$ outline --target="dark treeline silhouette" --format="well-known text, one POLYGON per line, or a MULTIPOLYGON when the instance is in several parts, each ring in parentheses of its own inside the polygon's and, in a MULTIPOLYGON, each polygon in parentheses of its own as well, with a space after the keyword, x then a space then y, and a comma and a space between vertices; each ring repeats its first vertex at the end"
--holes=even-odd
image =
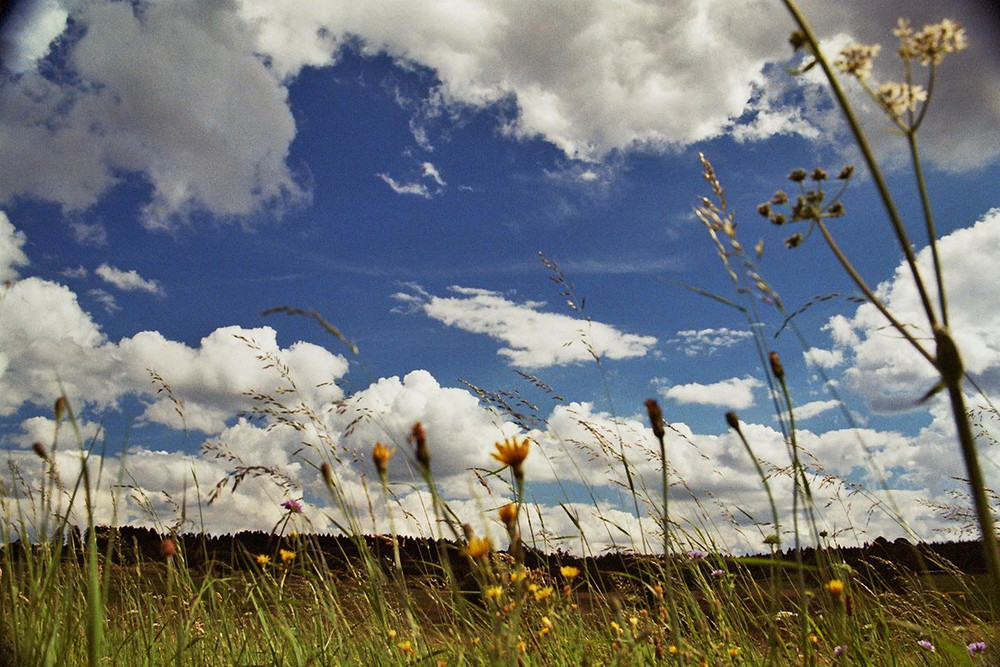
MULTIPOLYGON (((387 535, 355 537, 340 535, 318 534, 284 536, 258 531, 221 535, 192 534, 164 535, 150 528, 123 526, 114 529, 102 526, 95 529, 97 549, 114 563, 128 566, 180 557, 188 568, 200 570, 240 570, 258 566, 258 556, 266 556, 278 563, 281 548, 322 560, 329 569, 349 573, 364 569, 363 551, 387 573, 394 567, 393 540, 387 535), (177 547, 176 555, 168 556, 170 541, 177 547)), ((891 542, 881 537, 863 546, 821 550, 803 548, 802 559, 818 579, 826 574, 821 567, 824 563, 845 563, 857 574, 876 584, 895 585, 909 575, 924 572, 936 573, 951 570, 972 574, 985 573, 985 562, 979 541, 921 543, 913 544, 902 538, 891 542)), ((583 558, 559 551, 552 553, 523 546, 523 561, 526 566, 558 578, 561 566, 575 566, 585 575, 581 580, 602 587, 614 585, 614 578, 623 575, 632 577, 654 572, 659 557, 621 551, 583 558)), ((438 576, 443 574, 442 562, 445 558, 453 576, 462 581, 471 575, 471 565, 454 541, 398 536, 398 543, 403 574, 409 576, 438 576)), ((755 576, 765 576, 774 569, 770 562, 795 563, 795 554, 790 550, 775 556, 765 555, 748 557, 679 555, 674 558, 698 562, 693 566, 713 569, 727 566, 744 568, 755 576)), ((75 530, 63 548, 64 557, 81 559, 88 535, 75 530)), ((12 559, 21 557, 29 546, 17 541, 8 546, 12 559)))

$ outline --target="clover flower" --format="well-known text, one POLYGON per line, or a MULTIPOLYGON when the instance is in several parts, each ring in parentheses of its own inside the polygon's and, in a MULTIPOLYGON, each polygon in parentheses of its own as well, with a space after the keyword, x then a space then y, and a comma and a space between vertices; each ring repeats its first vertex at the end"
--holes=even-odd
POLYGON ((932 643, 926 640, 921 640, 917 642, 920 647, 930 652, 936 652, 936 649, 932 643))
POLYGON ((838 658, 844 655, 847 649, 847 645, 839 645, 835 647, 833 654, 834 658, 838 658))
POLYGON ((293 499, 289 499, 281 503, 281 506, 291 513, 298 514, 302 512, 303 508, 301 503, 293 499))
POLYGON ((708 552, 698 549, 693 549, 686 552, 687 557, 692 560, 698 560, 706 558, 709 556, 708 552))
POLYGON ((979 641, 968 644, 967 648, 969 652, 970 656, 985 652, 987 648, 986 642, 979 641))

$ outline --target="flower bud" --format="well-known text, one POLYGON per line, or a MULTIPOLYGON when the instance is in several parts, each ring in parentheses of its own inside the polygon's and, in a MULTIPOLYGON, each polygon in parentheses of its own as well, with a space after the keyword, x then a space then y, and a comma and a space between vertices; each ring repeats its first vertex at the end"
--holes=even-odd
POLYGON ((781 380, 784 378, 785 372, 779 356, 774 350, 769 355, 769 361, 772 373, 776 379, 781 380))
POLYGON ((653 399, 648 399, 645 403, 654 435, 661 441, 665 435, 664 421, 661 409, 657 402, 653 399))

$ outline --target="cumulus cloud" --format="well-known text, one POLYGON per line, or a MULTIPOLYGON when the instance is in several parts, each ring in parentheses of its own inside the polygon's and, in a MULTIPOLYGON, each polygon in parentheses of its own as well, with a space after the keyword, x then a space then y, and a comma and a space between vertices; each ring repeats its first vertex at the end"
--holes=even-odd
MULTIPOLYGON (((1000 209, 993 209, 981 217, 973 226, 956 231, 940 240, 939 248, 947 289, 951 331, 961 350, 967 371, 974 376, 988 393, 995 396, 1000 390, 1000 314, 994 306, 1000 299, 1000 285, 987 277, 983 267, 992 266, 1000 249, 1000 209)), ((885 320, 872 306, 866 304, 859 307, 852 316, 832 318, 827 324, 835 344, 835 351, 842 353, 849 364, 844 376, 846 386, 861 394, 875 411, 888 412, 915 409, 917 400, 934 384, 934 369, 888 326, 885 320)), ((925 341, 932 338, 907 266, 902 263, 889 279, 878 286, 877 293, 901 322, 909 325, 917 338, 925 341)), ((918 263, 925 276, 933 276, 930 252, 926 247, 918 255, 918 263)))
POLYGON ((843 363, 844 358, 842 349, 830 350, 812 347, 803 353, 804 359, 807 364, 816 366, 825 369, 831 369, 843 363))
POLYGON ((152 228, 170 227, 200 208, 222 218, 249 215, 302 199, 304 192, 285 161, 295 130, 284 83, 255 46, 256 30, 227 5, 168 2, 137 6, 117 3, 78 3, 25 15, 23 25, 7 26, 8 37, 17 44, 19 74, 0 81, 0 155, 5 163, 20 165, 0 183, 0 200, 25 195, 58 202, 69 208, 87 208, 126 172, 141 172, 152 187, 152 198, 144 208, 143 223, 152 228), (73 29, 61 34, 61 56, 54 68, 38 66, 45 52, 37 43, 26 44, 25 34, 54 36, 53 26, 68 13, 73 29))
POLYGON ((745 409, 751 407, 754 403, 753 390, 762 386, 762 381, 748 376, 743 378, 733 378, 710 384, 692 383, 672 386, 663 390, 662 395, 666 398, 685 404, 692 403, 725 407, 736 409, 745 409))
POLYGON ((482 289, 453 286, 449 290, 457 296, 440 297, 420 292, 416 294, 398 293, 395 298, 433 319, 469 332, 485 334, 505 344, 497 353, 508 358, 513 365, 525 368, 539 368, 591 360, 594 355, 611 359, 625 359, 645 356, 656 343, 656 337, 625 333, 609 325, 556 313, 540 312, 545 303, 532 301, 516 303, 496 292, 482 289))
POLYGON ((158 296, 164 296, 165 292, 159 281, 144 278, 135 270, 125 271, 103 263, 93 272, 106 282, 123 291, 137 291, 146 292, 158 296))
POLYGON ((26 240, 25 235, 16 229, 4 212, 0 210, 0 281, 14 280, 18 275, 17 267, 28 265, 28 259, 23 250, 26 240))
MULTIPOLYGON (((430 68, 440 82, 420 107, 427 116, 448 117, 445 111, 501 106, 500 131, 517 138, 542 138, 573 158, 595 160, 631 148, 667 150, 727 134, 745 142, 782 134, 837 137, 823 89, 805 79, 792 82, 782 68, 789 56, 785 37, 793 24, 776 3, 753 0, 736 16, 727 0, 688 0, 661 5, 597 0, 582 5, 539 1, 499 5, 483 0, 461 2, 314 3, 302 0, 194 4, 172 0, 138 5, 49 1, 19 4, 0 37, 6 76, 0 84, 0 160, 19 165, 0 182, 0 201, 24 194, 79 209, 91 206, 127 172, 141 173, 153 189, 142 220, 151 228, 171 227, 200 209, 225 218, 278 210, 307 196, 287 157, 296 131, 287 84, 304 68, 333 65, 346 43, 369 55, 384 53, 403 64, 430 68)), ((965 24, 976 53, 959 55, 945 65, 935 83, 936 99, 921 133, 929 158, 950 169, 971 169, 996 159, 1000 148, 1000 113, 993 94, 1000 82, 1000 58, 990 47, 998 27, 981 4, 969 0, 950 4, 947 12, 965 24)), ((892 2, 803 3, 824 43, 888 41, 897 16, 908 15, 915 24, 942 18, 936 5, 892 2)), ((444 187, 435 167, 412 181, 383 174, 383 180, 397 191, 423 196, 428 184, 444 187)), ((875 130, 886 123, 865 111, 875 130)), ((884 144, 887 134, 872 131, 873 140, 884 144)), ((899 77, 889 69, 881 77, 899 77)))

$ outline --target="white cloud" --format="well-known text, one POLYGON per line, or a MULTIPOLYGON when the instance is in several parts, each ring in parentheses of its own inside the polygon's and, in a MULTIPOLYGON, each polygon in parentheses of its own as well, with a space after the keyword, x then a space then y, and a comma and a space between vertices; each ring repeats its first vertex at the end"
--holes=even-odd
POLYGON ((645 356, 657 341, 655 337, 624 333, 609 325, 554 313, 540 312, 545 303, 530 301, 518 304, 490 290, 454 286, 449 289, 458 296, 451 297, 427 295, 396 294, 394 298, 422 311, 426 315, 443 323, 469 332, 485 334, 504 343, 497 353, 508 358, 513 365, 525 368, 538 368, 592 360, 594 355, 611 359, 625 359, 645 356))
POLYGON ((421 171, 419 178, 425 181, 416 180, 406 183, 399 182, 385 173, 380 173, 376 176, 389 185, 392 190, 398 194, 410 194, 429 199, 442 193, 446 184, 435 165, 426 161, 420 165, 421 171))
POLYGON ((692 383, 672 386, 661 391, 663 397, 685 404, 692 403, 725 407, 736 409, 745 409, 751 407, 754 403, 753 390, 762 386, 762 382, 755 378, 749 376, 741 378, 733 378, 710 384, 692 383))
MULTIPOLYGON (((961 350, 966 369, 992 396, 1000 392, 1000 313, 994 305, 1000 301, 1000 284, 983 268, 992 266, 1000 250, 1000 209, 992 209, 971 227, 958 230, 940 240, 939 247, 947 288, 951 331, 961 350)), ((832 318, 828 324, 837 350, 842 352, 851 365, 844 373, 845 385, 864 396, 875 411, 896 411, 916 408, 916 402, 934 383, 934 369, 888 326, 883 317, 871 305, 861 305, 850 318, 832 318)), ((908 267, 902 263, 891 278, 878 286, 877 292, 900 321, 913 327, 912 331, 918 339, 926 341, 931 338, 908 267)), ((929 250, 925 248, 918 255, 918 263, 925 277, 933 276, 929 250)))
POLYGON ((16 279, 18 275, 17 267, 28 265, 28 259, 23 250, 26 240, 25 235, 14 227, 5 213, 0 210, 0 281, 7 281, 16 279))
POLYGON ((831 369, 843 363, 844 358, 842 349, 828 350, 814 347, 807 350, 803 353, 804 359, 807 364, 817 366, 824 369, 831 369))
POLYGON ((404 184, 398 182, 386 173, 381 173, 376 175, 382 180, 389 185, 392 190, 398 194, 407 194, 416 195, 425 198, 431 198, 431 195, 426 185, 418 182, 413 182, 404 184))
POLYGON ((806 420, 835 408, 842 404, 837 400, 820 400, 818 401, 813 401, 800 405, 794 406, 794 415, 797 420, 806 420))
POLYGON ((668 341, 679 344, 686 355, 693 356, 705 354, 711 355, 720 349, 729 348, 752 338, 752 332, 745 330, 736 330, 725 328, 706 328, 699 330, 690 330, 678 331, 675 338, 668 341))
MULTIPOLYGON (((742 141, 789 133, 836 137, 827 95, 806 79, 792 81, 784 71, 791 21, 777 3, 752 0, 735 16, 729 0, 687 0, 665 4, 596 0, 583 4, 538 1, 499 5, 485 0, 321 4, 304 0, 240 0, 230 3, 89 3, 50 1, 20 5, 0 36, 7 76, 0 84, 0 161, 19 165, 0 182, 0 201, 29 195, 77 209, 91 206, 127 172, 141 173, 153 189, 142 220, 151 228, 171 227, 201 209, 223 219, 279 210, 308 196, 287 161, 296 130, 287 85, 304 67, 334 64, 344 43, 357 44, 365 56, 384 52, 406 66, 415 64, 433 70, 440 83, 418 107, 427 118, 502 103, 511 110, 499 129, 516 138, 542 138, 572 157, 592 161, 630 148, 667 150, 730 133, 742 141), (63 39, 66 70, 51 74, 38 66, 57 39, 63 39), (801 84, 806 103, 790 91, 801 84)), ((1000 149, 1000 113, 994 93, 1000 83, 1000 61, 990 48, 996 29, 979 3, 968 0, 950 4, 947 12, 965 23, 974 49, 945 63, 935 83, 936 99, 921 132, 928 159, 951 169, 971 169, 997 159, 1000 149)), ((898 15, 907 15, 917 24, 942 18, 934 4, 916 7, 906 0, 803 4, 825 44, 846 38, 886 42, 898 15)), ((385 180, 408 193, 423 195, 418 181, 385 180)), ((422 176, 440 188, 445 180, 433 169, 422 176)), ((874 131, 885 126, 884 120, 864 112, 874 131)), ((872 131, 872 141, 886 145, 889 133, 872 131)))
POLYGON ((103 263, 93 272, 106 282, 123 291, 140 291, 164 297, 165 293, 160 281, 145 279, 135 270, 125 271, 103 263))

